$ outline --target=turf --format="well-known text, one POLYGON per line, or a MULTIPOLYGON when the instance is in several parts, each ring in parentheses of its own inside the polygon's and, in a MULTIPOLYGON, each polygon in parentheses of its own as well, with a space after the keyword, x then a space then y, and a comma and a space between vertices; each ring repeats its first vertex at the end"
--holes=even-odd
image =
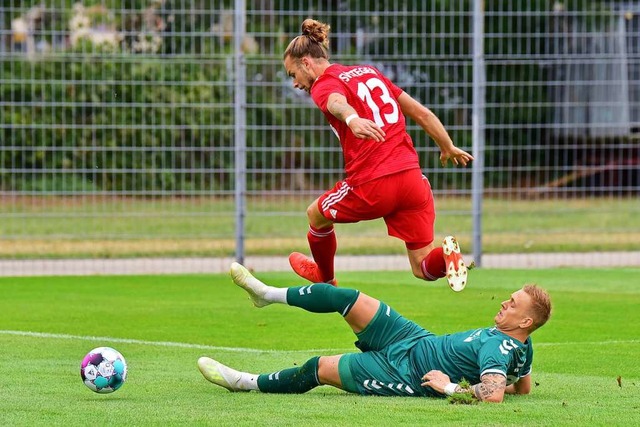
MULTIPOLYGON (((338 314, 319 315, 280 305, 255 310, 244 294, 224 275, 0 278, 0 425, 213 425, 217 426, 382 425, 640 425, 640 325, 638 314, 640 299, 639 269, 479 270, 473 271, 469 287, 460 294, 453 293, 442 284, 426 284, 414 279, 406 272, 347 273, 339 275, 341 286, 357 288, 390 304, 405 315, 438 334, 489 325, 502 300, 526 282, 537 282, 551 292, 554 304, 553 319, 533 336, 535 352, 532 393, 527 396, 507 396, 504 404, 452 405, 440 399, 361 397, 327 387, 320 387, 304 395, 232 394, 203 380, 194 364, 199 356, 208 355, 246 371, 270 372, 306 361, 310 356, 351 351, 354 338, 338 314), (125 386, 111 395, 101 395, 89 391, 80 381, 79 364, 86 351, 107 344, 125 354, 130 370, 125 386)), ((285 286, 301 284, 291 273, 257 274, 266 281, 285 286)))

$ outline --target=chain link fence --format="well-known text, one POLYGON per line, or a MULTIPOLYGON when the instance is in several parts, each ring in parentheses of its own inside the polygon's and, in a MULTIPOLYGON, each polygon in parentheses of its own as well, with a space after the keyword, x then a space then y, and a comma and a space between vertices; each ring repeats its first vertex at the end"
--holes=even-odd
MULTIPOLYGON (((478 2, 474 1, 269 1, 167 0, 129 1, 6 1, 0 7, 0 255, 9 274, 128 271, 133 260, 145 272, 161 272, 175 263, 175 271, 207 271, 233 257, 252 260, 263 269, 286 268, 286 256, 293 250, 307 252, 305 207, 343 176, 339 143, 306 93, 295 90, 282 65, 282 52, 308 16, 331 24, 331 61, 373 64, 440 117, 456 144, 479 159, 469 168, 440 167, 437 146, 412 122, 408 128, 435 193, 437 212, 436 235, 456 234, 466 252, 488 267, 553 265, 640 265, 640 7, 637 2, 549 1, 478 2), (60 259, 91 259, 73 264, 60 259)), ((407 268, 402 241, 388 237, 382 221, 337 226, 339 269, 407 268)))

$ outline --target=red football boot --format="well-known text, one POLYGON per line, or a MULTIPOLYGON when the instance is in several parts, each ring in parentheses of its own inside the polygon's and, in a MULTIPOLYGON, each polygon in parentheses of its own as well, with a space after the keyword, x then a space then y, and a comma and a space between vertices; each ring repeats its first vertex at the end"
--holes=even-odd
POLYGON ((313 283, 327 283, 334 286, 337 286, 337 282, 335 278, 329 281, 324 281, 317 265, 314 261, 303 254, 298 252, 294 252, 289 255, 289 261, 293 271, 301 277, 313 283))

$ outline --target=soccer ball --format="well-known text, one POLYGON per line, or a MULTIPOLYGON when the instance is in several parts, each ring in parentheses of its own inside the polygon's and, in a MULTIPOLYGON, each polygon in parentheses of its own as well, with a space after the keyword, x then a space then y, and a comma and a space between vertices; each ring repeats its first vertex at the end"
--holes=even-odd
POLYGON ((90 351, 84 358, 81 364, 80 374, 83 381, 86 386, 93 391, 99 393, 111 393, 117 390, 124 384, 127 374, 127 365, 123 355, 111 347, 99 347, 90 351))

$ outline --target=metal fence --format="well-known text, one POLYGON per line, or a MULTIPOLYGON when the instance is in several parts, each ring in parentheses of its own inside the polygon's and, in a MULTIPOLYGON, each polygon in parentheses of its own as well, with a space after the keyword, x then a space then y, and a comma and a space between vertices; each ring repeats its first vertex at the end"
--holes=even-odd
MULTIPOLYGON (((332 24, 331 61, 374 64, 439 116, 458 146, 472 151, 477 160, 468 169, 439 166, 437 146, 413 122, 409 126, 424 170, 434 190, 438 212, 436 235, 457 234, 464 250, 485 266, 512 266, 563 265, 640 264, 640 6, 637 2, 547 1, 484 2, 480 1, 236 1, 203 0, 93 1, 6 1, 0 7, 0 255, 9 274, 80 271, 107 272, 118 267, 106 259, 138 259, 145 272, 163 271, 172 262, 189 271, 207 271, 220 260, 266 257, 262 268, 286 268, 286 255, 293 250, 307 252, 305 206, 343 176, 340 147, 324 118, 305 93, 294 89, 282 66, 282 53, 307 16, 332 24), (44 259, 93 259, 81 265, 44 259)), ((339 269, 382 268, 407 269, 402 242, 387 236, 383 222, 337 226, 339 269)))

